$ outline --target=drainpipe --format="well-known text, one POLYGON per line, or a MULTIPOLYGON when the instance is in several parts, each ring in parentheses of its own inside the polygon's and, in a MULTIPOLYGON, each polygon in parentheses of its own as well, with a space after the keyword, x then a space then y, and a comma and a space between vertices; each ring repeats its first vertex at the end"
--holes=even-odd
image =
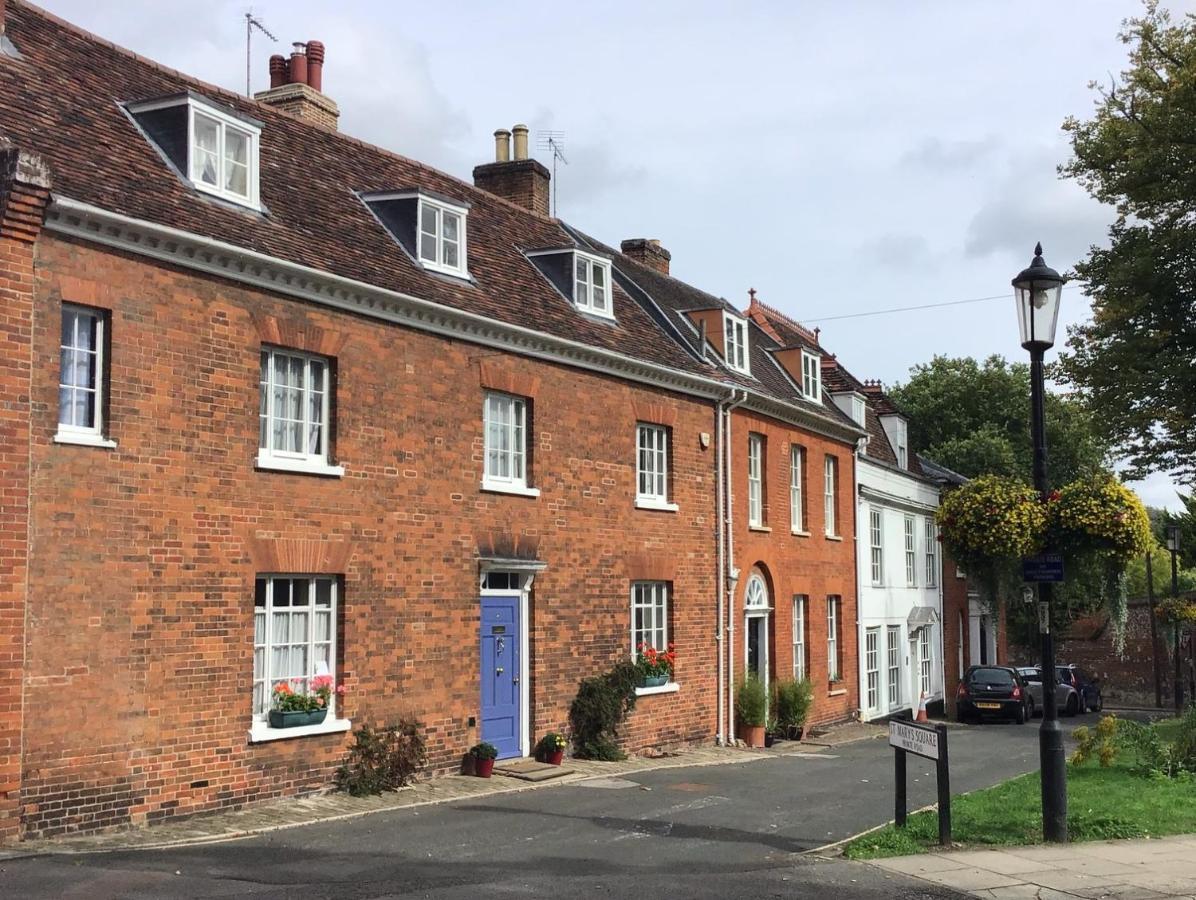
POLYGON ((726 665, 727 713, 727 735, 730 740, 734 740, 734 653, 735 617, 734 594, 739 575, 734 560, 733 510, 734 504, 732 454, 732 411, 744 403, 748 397, 747 389, 739 391, 739 399, 734 399, 737 391, 733 389, 724 408, 723 423, 726 432, 723 444, 725 481, 725 514, 723 522, 726 535, 726 572, 720 576, 720 583, 725 579, 727 589, 726 618, 727 623, 726 638, 724 642, 726 665))
POLYGON ((723 706, 724 702, 724 658, 723 654, 724 626, 725 581, 723 577, 726 535, 723 525, 723 491, 724 487, 723 422, 726 405, 733 396, 733 391, 724 399, 720 399, 714 404, 715 414, 714 426, 715 440, 714 450, 716 459, 716 509, 714 519, 717 532, 716 594, 717 598, 716 633, 716 660, 717 678, 716 701, 716 743, 720 746, 726 746, 726 738, 723 706))
MULTIPOLYGON (((869 441, 869 437, 865 436, 857 440, 853 460, 853 479, 852 483, 855 574, 856 600, 857 666, 857 698, 859 714, 858 719, 862 722, 866 713, 865 702, 866 681, 864 643, 861 609, 863 598, 863 588, 862 571, 864 561, 861 556, 860 529, 860 508, 862 501, 859 486, 860 461, 863 457, 869 441)), ((885 633, 887 649, 887 628, 885 633)), ((878 642, 878 663, 880 647, 878 642)))

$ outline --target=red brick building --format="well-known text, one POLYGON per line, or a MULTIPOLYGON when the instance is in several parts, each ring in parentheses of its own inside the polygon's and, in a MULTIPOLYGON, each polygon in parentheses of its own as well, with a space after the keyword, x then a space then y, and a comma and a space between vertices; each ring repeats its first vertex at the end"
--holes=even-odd
POLYGON ((506 757, 525 754, 544 731, 563 728, 579 680, 629 656, 636 642, 675 643, 678 660, 670 683, 643 691, 623 739, 630 749, 728 737, 734 683, 755 632, 751 664, 777 675, 794 671, 793 598, 808 597, 805 670, 818 681, 815 720, 845 718, 854 706, 852 627, 828 644, 827 609, 852 622, 854 525, 849 514, 855 428, 796 377, 780 348, 726 305, 667 276, 668 253, 643 240, 613 252, 547 215, 548 171, 526 155, 527 129, 498 133, 496 161, 475 169, 474 185, 334 132, 337 106, 321 92, 322 45, 270 63, 272 87, 254 102, 156 65, 14 0, 0 4, 0 336, 0 459, 0 840, 143 822, 323 787, 343 755, 350 727, 414 716, 424 724, 435 769, 452 770, 475 740, 492 740, 506 757), (278 729, 268 716, 272 684, 325 675, 347 688, 320 724, 278 729), (799 481, 810 534, 787 528, 791 448, 806 454, 799 481), (826 653, 836 652, 847 680, 831 684, 826 653))

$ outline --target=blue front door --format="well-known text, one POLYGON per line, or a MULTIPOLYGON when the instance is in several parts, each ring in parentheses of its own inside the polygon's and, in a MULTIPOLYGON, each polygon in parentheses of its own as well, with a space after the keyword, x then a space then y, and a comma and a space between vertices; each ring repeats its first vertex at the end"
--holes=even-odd
POLYGON ((498 750, 499 759, 521 755, 521 689, 519 597, 498 597, 482 597, 481 602, 481 739, 494 745, 498 750))

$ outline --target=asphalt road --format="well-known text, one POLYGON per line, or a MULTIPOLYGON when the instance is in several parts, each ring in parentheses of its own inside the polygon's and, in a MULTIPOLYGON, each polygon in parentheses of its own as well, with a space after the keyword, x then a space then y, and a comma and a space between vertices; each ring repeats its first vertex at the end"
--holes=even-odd
MULTIPOLYGON (((17 859, 0 862, 0 897, 256 897, 374 898, 585 897, 717 898, 806 897, 816 898, 955 897, 862 865, 821 859, 811 851, 892 819, 894 763, 885 741, 873 740, 843 746, 825 753, 783 757, 747 764, 669 769, 465 802, 382 813, 354 820, 302 827, 237 841, 171 850, 17 859)), ((950 730, 953 793, 970 791, 1037 768, 1037 724, 1023 726, 990 724, 950 730)), ((910 808, 934 802, 933 767, 909 759, 910 808)), ((1092 715, 1065 722, 1067 729, 1096 720, 1092 715)))

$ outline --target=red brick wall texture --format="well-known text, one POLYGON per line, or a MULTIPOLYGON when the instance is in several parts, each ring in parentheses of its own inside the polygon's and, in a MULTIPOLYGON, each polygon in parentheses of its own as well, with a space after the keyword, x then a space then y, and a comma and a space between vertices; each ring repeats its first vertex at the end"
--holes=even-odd
MULTIPOLYGON (((530 607, 532 739, 567 725, 567 709, 579 681, 630 653, 630 590, 635 577, 671 581, 670 638, 676 643, 679 692, 641 697, 623 736, 629 749, 712 741, 716 732, 716 443, 700 440, 717 430, 713 403, 378 323, 45 234, 36 245, 36 266, 2 240, 0 338, 27 352, 0 354, 6 389, 29 399, 0 408, 1 511, 0 578, 0 837, 12 835, 18 815, 26 837, 139 823, 325 787, 349 740, 345 733, 250 744, 254 578, 264 572, 330 573, 342 577, 337 673, 349 689, 340 711, 357 725, 413 715, 425 725, 434 769, 452 770, 479 734, 467 721, 479 713, 477 548, 496 544, 532 547, 548 567, 536 576, 530 607), (329 478, 256 470, 259 353, 264 341, 335 354, 334 457, 345 476, 329 478), (106 421, 115 449, 55 444, 61 303, 100 307, 109 316, 110 374, 106 421), (538 499, 482 492, 482 391, 487 384, 525 392, 531 399, 531 477, 538 499), (635 509, 635 423, 644 417, 670 426, 673 513, 635 509), (28 611, 25 604, 22 495, 29 497, 28 611)), ((773 670, 792 673, 792 595, 810 596, 808 646, 815 689, 814 723, 847 718, 857 706, 851 448, 741 412, 734 423, 736 562, 742 571, 736 604, 754 567, 766 573, 773 600, 773 670), (769 533, 746 530, 746 436, 749 429, 767 435, 769 533), (788 447, 793 441, 807 447, 808 538, 789 534, 788 447), (842 597, 842 683, 826 682, 825 604, 828 595, 842 597), (822 458, 829 452, 838 458, 840 541, 822 535, 822 458)))

